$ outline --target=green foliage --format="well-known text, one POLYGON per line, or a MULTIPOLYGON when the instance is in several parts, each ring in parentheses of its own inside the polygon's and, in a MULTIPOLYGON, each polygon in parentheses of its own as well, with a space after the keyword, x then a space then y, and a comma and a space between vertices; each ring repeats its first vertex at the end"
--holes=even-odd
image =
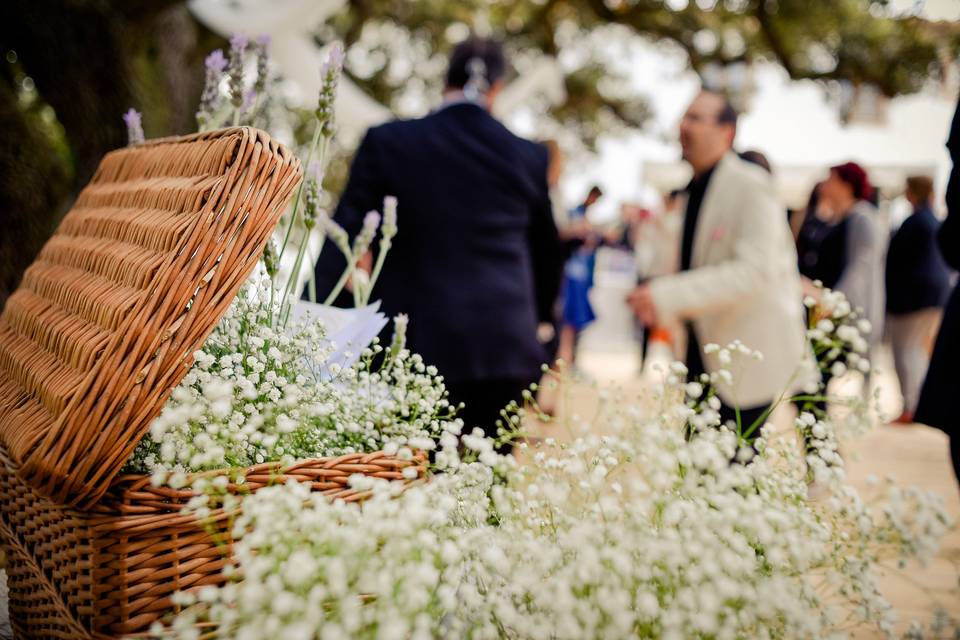
POLYGON ((641 127, 649 114, 644 98, 630 91, 610 52, 619 44, 638 38, 682 48, 693 68, 701 73, 711 66, 762 60, 779 62, 794 79, 841 80, 857 85, 872 85, 888 97, 916 92, 960 53, 960 26, 932 23, 910 14, 896 14, 887 0, 699 0, 695 2, 652 0, 523 0, 511 2, 492 0, 351 0, 348 9, 317 33, 321 42, 342 36, 350 49, 346 71, 368 94, 400 115, 423 111, 415 96, 440 92, 445 61, 442 53, 469 32, 490 33, 504 38, 517 67, 537 54, 563 55, 568 101, 549 111, 556 123, 589 143, 602 131, 618 126, 641 127), (604 90, 604 80, 621 88, 615 94, 604 90), (626 27, 611 33, 610 24, 626 27))

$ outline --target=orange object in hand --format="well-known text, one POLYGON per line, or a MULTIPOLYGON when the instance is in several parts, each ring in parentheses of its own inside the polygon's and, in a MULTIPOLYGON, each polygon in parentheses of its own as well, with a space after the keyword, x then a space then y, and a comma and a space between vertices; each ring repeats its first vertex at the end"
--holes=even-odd
POLYGON ((668 344, 672 343, 672 337, 669 330, 661 326, 658 326, 651 329, 649 339, 650 342, 659 342, 668 344))

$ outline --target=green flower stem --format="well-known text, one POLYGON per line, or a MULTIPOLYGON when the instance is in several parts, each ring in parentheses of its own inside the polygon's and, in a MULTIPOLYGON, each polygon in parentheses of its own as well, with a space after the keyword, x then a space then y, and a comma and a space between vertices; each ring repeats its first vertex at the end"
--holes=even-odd
POLYGON ((365 292, 366 294, 365 299, 361 302, 365 305, 369 302, 369 298, 372 293, 374 286, 378 279, 387 255, 393 242, 390 238, 382 237, 380 243, 380 248, 374 268, 370 276, 369 282, 365 292))
POLYGON ((282 300, 281 307, 281 327, 285 327, 287 323, 292 302, 291 295, 296 285, 308 244, 310 236, 310 228, 306 228, 306 233, 298 249, 293 268, 289 277, 282 300))
POLYGON ((344 287, 346 283, 356 266, 356 260, 354 260, 352 256, 348 256, 347 262, 347 266, 337 283, 325 300, 323 304, 328 305, 332 304, 344 287))
MULTIPOLYGON (((762 425, 773 411, 786 400, 787 389, 791 389, 801 371, 799 367, 791 376, 785 388, 775 402, 770 405, 765 411, 741 436, 745 440, 749 439, 752 434, 762 425)), ((740 426, 739 409, 737 407, 737 414, 738 432, 740 426)), ((790 397, 788 401, 793 400, 790 397)))
MULTIPOLYGON (((291 232, 297 220, 300 205, 303 194, 305 181, 301 181, 296 194, 291 219, 286 231, 278 256, 278 264, 279 264, 290 239, 291 232)), ((305 167, 309 167, 319 142, 321 135, 321 127, 317 121, 313 138, 310 146, 308 152, 307 162, 305 167)))
POLYGON ((308 298, 311 303, 316 303, 317 294, 316 291, 316 275, 315 270, 310 273, 308 281, 308 298))
MULTIPOLYGON (((285 326, 289 317, 289 310, 292 303, 291 296, 297 284, 300 271, 310 236, 309 227, 299 246, 293 269, 288 277, 281 304, 281 326, 285 326)), ((319 161, 321 168, 325 165, 327 152, 329 145, 329 137, 320 135, 321 129, 318 125, 308 155, 307 167, 309 167, 319 141, 319 161)), ((296 223, 306 180, 302 180, 298 189, 292 216, 278 258, 278 265, 282 257, 284 250, 290 239, 291 233, 296 223)))

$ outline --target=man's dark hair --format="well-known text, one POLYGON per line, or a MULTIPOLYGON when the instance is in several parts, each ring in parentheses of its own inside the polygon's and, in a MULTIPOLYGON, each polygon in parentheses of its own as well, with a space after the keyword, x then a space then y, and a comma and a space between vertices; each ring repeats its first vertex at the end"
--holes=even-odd
POLYGON ((502 44, 494 39, 473 36, 455 45, 450 57, 446 79, 447 87, 453 89, 464 89, 470 77, 469 64, 472 59, 477 58, 483 62, 484 68, 484 76, 488 85, 492 85, 505 76, 507 64, 502 44))
POLYGON ((739 114, 727 95, 723 92, 711 89, 703 89, 704 92, 720 97, 722 101, 722 106, 720 111, 717 116, 717 122, 720 124, 728 124, 733 126, 736 130, 739 114))

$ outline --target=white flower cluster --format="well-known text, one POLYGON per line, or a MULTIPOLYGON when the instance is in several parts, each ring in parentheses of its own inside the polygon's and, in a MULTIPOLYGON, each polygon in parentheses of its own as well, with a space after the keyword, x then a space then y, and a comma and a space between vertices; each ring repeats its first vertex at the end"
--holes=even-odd
MULTIPOLYGON (((605 402, 595 421, 570 423, 571 440, 563 444, 552 439, 527 453, 527 464, 499 458, 478 438, 467 438, 488 464, 458 462, 456 446, 444 450, 446 472, 404 491, 368 478, 356 479, 359 488, 374 488, 374 497, 362 506, 332 503, 296 483, 264 489, 243 500, 243 513, 234 524, 236 580, 221 588, 208 587, 180 596, 187 609, 160 636, 200 638, 201 623, 215 625, 217 637, 312 639, 528 638, 533 639, 634 638, 823 638, 847 628, 852 620, 872 621, 881 631, 892 634, 893 612, 876 587, 875 571, 880 558, 927 558, 949 522, 940 502, 926 493, 889 488, 887 500, 868 504, 851 489, 838 487, 832 499, 809 503, 805 473, 795 444, 781 439, 758 443, 758 454, 747 464, 731 464, 740 444, 736 434, 723 428, 704 430, 689 439, 683 431, 692 389, 682 379, 667 385, 656 410, 605 402)), ((833 442, 828 421, 806 425, 825 442, 833 442)))
POLYGON ((394 342, 386 351, 375 341, 354 366, 335 370, 333 379, 321 380, 316 373, 334 347, 325 340, 321 322, 307 322, 282 330, 275 328, 277 304, 272 301, 269 280, 246 286, 202 348, 195 353, 195 362, 135 451, 127 467, 133 472, 154 473, 155 481, 183 485, 187 472, 248 466, 271 461, 290 463, 296 460, 403 447, 430 449, 452 413, 440 375, 404 347, 403 321, 399 322, 394 342))
POLYGON ((865 374, 870 372, 870 363, 868 358, 869 344, 864 336, 871 332, 872 327, 869 321, 860 317, 857 311, 852 308, 842 292, 822 288, 819 302, 810 297, 803 300, 811 319, 807 335, 822 370, 827 371, 834 377, 840 377, 850 370, 855 370, 865 374))
POLYGON ((845 476, 843 460, 838 451, 837 435, 831 424, 824 419, 818 419, 814 413, 807 411, 802 411, 795 421, 796 428, 802 437, 806 449, 805 460, 808 471, 808 479, 823 486, 835 486, 844 480, 845 476))

